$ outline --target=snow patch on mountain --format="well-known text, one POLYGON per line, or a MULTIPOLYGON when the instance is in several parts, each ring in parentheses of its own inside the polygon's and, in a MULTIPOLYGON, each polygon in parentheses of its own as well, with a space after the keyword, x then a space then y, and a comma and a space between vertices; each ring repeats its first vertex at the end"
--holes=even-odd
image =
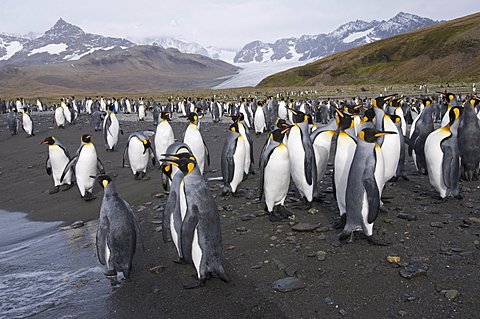
POLYGON ((59 54, 67 49, 68 45, 64 43, 60 43, 58 44, 49 44, 39 48, 31 50, 28 54, 28 56, 30 56, 39 53, 43 53, 45 52, 51 54, 59 54))
POLYGON ((367 30, 362 32, 358 32, 352 33, 345 38, 343 40, 344 43, 349 43, 366 36, 373 31, 373 28, 367 30))

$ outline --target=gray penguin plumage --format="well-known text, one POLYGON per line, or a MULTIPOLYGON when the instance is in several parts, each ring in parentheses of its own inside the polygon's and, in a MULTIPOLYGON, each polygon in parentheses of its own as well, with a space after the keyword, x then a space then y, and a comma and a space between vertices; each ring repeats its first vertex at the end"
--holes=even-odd
POLYGON ((181 245, 184 259, 196 268, 198 281, 184 286, 186 289, 199 287, 205 285, 207 279, 209 279, 211 273, 215 273, 219 278, 225 282, 230 281, 224 270, 221 259, 222 251, 222 240, 219 214, 217 206, 208 186, 198 168, 195 159, 184 157, 182 158, 168 158, 164 160, 177 166, 183 174, 182 180, 185 193, 185 200, 186 210, 181 229, 181 245))
POLYGON ((100 263, 106 267, 105 271, 105 275, 110 276, 115 276, 119 272, 123 273, 125 279, 129 279, 132 267, 132 263, 136 248, 137 237, 140 238, 140 228, 133 212, 129 204, 118 195, 114 184, 110 177, 106 175, 100 175, 96 179, 104 189, 104 194, 100 210, 99 224, 96 236, 96 241, 97 255, 100 263))
POLYGON ((414 162, 416 166, 417 170, 420 174, 427 174, 427 167, 424 148, 425 146, 425 141, 430 133, 434 131, 434 106, 429 99, 423 99, 422 104, 426 106, 421 110, 420 114, 415 118, 411 126, 410 135, 408 140, 409 142, 408 152, 410 156, 414 157, 414 162))
POLYGON ((377 138, 386 134, 395 133, 393 132, 383 132, 376 129, 367 127, 360 132, 357 140, 357 144, 349 172, 346 193, 346 223, 339 239, 343 240, 356 231, 363 231, 371 244, 385 245, 385 242, 377 241, 373 238, 373 224, 377 217, 381 203, 380 196, 381 192, 379 188, 383 183, 384 166, 381 148, 376 142, 377 138))
POLYGON ((480 102, 480 98, 475 98, 465 102, 464 110, 461 117, 461 121, 458 128, 458 139, 459 155, 461 159, 461 170, 460 174, 462 179, 467 181, 478 180, 480 157, 480 121, 477 117, 474 107, 476 105, 480 102))
POLYGON ((18 130, 18 123, 17 112, 16 108, 11 108, 9 111, 7 118, 7 122, 11 135, 16 135, 18 130))
POLYGON ((95 131, 100 131, 102 130, 103 118, 103 113, 98 110, 97 110, 93 112, 91 116, 92 118, 92 123, 95 131))
POLYGON ((235 194, 238 186, 243 179, 244 173, 245 154, 246 152, 245 145, 243 141, 243 137, 239 131, 239 125, 235 122, 230 127, 230 129, 227 135, 222 149, 221 162, 221 168, 224 185, 222 193, 222 197, 230 193, 235 194))

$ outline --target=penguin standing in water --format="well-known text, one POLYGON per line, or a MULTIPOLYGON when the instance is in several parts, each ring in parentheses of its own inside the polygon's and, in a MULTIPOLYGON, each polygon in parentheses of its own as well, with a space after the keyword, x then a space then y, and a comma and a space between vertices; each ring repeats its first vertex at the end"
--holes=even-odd
POLYGON ((210 165, 210 161, 209 152, 201 134, 198 123, 198 116, 195 112, 191 112, 186 116, 190 123, 185 130, 183 142, 189 146, 197 162, 198 167, 201 173, 204 174, 205 165, 210 165))
POLYGON ((130 167, 135 177, 135 180, 139 180, 145 177, 148 164, 148 161, 151 160, 154 166, 156 161, 154 154, 154 152, 152 148, 150 139, 142 132, 135 132, 130 135, 127 142, 124 152, 123 157, 123 161, 122 166, 125 167, 125 159, 128 152, 128 156, 130 167))
POLYGON ((174 143, 174 133, 172 128, 169 122, 171 113, 167 112, 160 112, 159 116, 160 120, 156 128, 155 139, 154 141, 155 145, 155 153, 158 161, 160 161, 163 156, 161 155, 165 153, 168 146, 174 143))
POLYGON ((49 144, 49 154, 46 161, 46 171, 48 175, 52 175, 54 182, 54 188, 48 194, 54 194, 58 192, 61 185, 66 185, 68 186, 62 190, 65 191, 69 189, 73 186, 72 181, 72 177, 73 171, 71 168, 65 175, 62 182, 60 180, 65 167, 70 161, 70 155, 68 151, 59 140, 52 136, 46 138, 41 144, 49 144))
POLYGON ((96 150, 94 145, 91 141, 91 134, 84 134, 81 138, 81 144, 73 158, 69 161, 64 170, 60 179, 60 182, 62 182, 73 166, 76 178, 76 182, 82 198, 87 202, 96 198, 92 193, 95 181, 95 177, 98 170, 101 174, 105 174, 105 170, 103 164, 97 156, 96 150))
POLYGON ((110 276, 114 276, 116 281, 116 276, 118 272, 122 272, 125 279, 129 279, 132 267, 132 263, 136 248, 137 237, 140 237, 140 228, 133 212, 129 204, 118 195, 116 188, 111 178, 106 175, 98 175, 97 180, 104 190, 104 194, 100 210, 99 222, 96 237, 96 241, 97 255, 100 263, 105 266, 105 275, 110 276))
POLYGON ((291 174, 293 181, 305 203, 306 207, 310 209, 316 185, 316 169, 315 156, 312 143, 310 137, 308 123, 308 117, 305 113, 291 109, 288 110, 293 114, 294 125, 291 127, 288 139, 287 146, 289 151, 291 170, 291 174))
POLYGON ((261 156, 260 167, 260 200, 265 196, 265 202, 269 216, 270 221, 275 222, 293 215, 284 207, 284 202, 288 192, 290 180, 290 161, 288 148, 283 143, 284 134, 291 128, 287 127, 282 129, 277 129, 270 133, 269 137, 270 141, 264 150, 261 156))
POLYGON ((436 130, 429 134, 425 142, 425 155, 430 183, 437 191, 441 198, 453 198, 462 199, 457 186, 459 177, 460 164, 458 140, 458 134, 459 118, 461 114, 462 108, 456 107, 452 107, 449 112, 449 123, 443 127, 436 130))
POLYGON ((16 135, 18 130, 18 123, 17 114, 17 110, 15 107, 10 109, 7 117, 7 121, 8 125, 11 135, 16 135))
POLYGON ((34 124, 33 120, 28 112, 28 110, 27 108, 23 108, 22 119, 22 126, 23 130, 27 133, 27 138, 35 135, 34 130, 34 124))
POLYGON ((104 119, 103 126, 103 133, 105 142, 105 146, 107 151, 113 151, 118 142, 118 136, 120 132, 123 136, 123 131, 120 127, 118 120, 113 110, 113 104, 108 106, 107 114, 104 119))
POLYGON ((222 240, 219 213, 216 203, 211 193, 207 184, 199 170, 196 161, 189 157, 179 158, 165 158, 164 161, 178 167, 184 175, 180 183, 184 185, 183 186, 185 197, 180 199, 179 205, 185 205, 185 217, 182 224, 181 231, 181 245, 184 258, 187 263, 193 264, 196 270, 198 281, 184 286, 187 289, 203 286, 210 277, 212 273, 216 274, 221 280, 228 283, 230 280, 226 274, 222 264, 221 256, 222 254, 222 240))
POLYGON ((235 195, 238 186, 243 179, 244 173, 246 150, 244 141, 245 137, 239 132, 239 126, 238 122, 231 124, 230 129, 223 146, 221 160, 221 167, 224 184, 222 196, 232 193, 232 195, 235 195))
POLYGON ((378 137, 395 132, 383 132, 376 129, 367 127, 360 131, 357 140, 357 144, 348 177, 346 193, 346 223, 339 239, 343 240, 351 235, 353 240, 353 232, 358 231, 363 231, 370 243, 378 245, 389 245, 382 241, 378 241, 373 238, 373 225, 378 215, 381 203, 380 199, 381 193, 379 188, 383 187, 384 169, 384 164, 381 150, 378 144, 375 142, 378 137))

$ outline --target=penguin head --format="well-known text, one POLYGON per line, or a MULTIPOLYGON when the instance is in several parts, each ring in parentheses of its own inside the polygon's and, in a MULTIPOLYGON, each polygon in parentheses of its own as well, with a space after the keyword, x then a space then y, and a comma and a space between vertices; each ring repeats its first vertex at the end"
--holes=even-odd
POLYGON ((184 175, 187 175, 194 170, 197 165, 197 163, 193 156, 190 155, 192 154, 185 153, 181 153, 183 154, 171 155, 166 154, 164 155, 169 157, 160 160, 164 162, 175 166, 176 166, 181 170, 184 175))
POLYGON ((46 144, 51 145, 55 144, 56 139, 54 138, 56 137, 51 136, 46 138, 45 139, 45 140, 39 144, 46 144))
POLYGON ((191 123, 196 124, 198 120, 198 116, 197 113, 193 112, 190 112, 187 116, 187 118, 191 123))
POLYGON ((431 104, 432 102, 433 101, 429 98, 420 98, 422 99, 418 99, 425 107, 431 104))
POLYGON ((284 128, 288 126, 289 126, 286 120, 284 119, 278 119, 276 122, 277 129, 278 128, 284 128))
POLYGON ((364 115, 361 122, 363 123, 367 122, 371 122, 373 123, 375 119, 375 112, 373 108, 369 108, 364 111, 364 115))
POLYGON ((96 178, 99 184, 104 188, 106 188, 108 184, 112 182, 112 179, 107 175, 99 175, 97 176, 91 176, 92 178, 96 178))
POLYGON ((296 123, 302 123, 307 121, 308 119, 306 115, 306 114, 301 111, 292 109, 293 108, 287 108, 293 115, 293 122, 296 123))
POLYGON ((338 126, 340 129, 341 130, 345 130, 350 128, 353 127, 353 119, 351 115, 338 109, 335 109, 338 115, 339 115, 338 120, 338 126))
POLYGON ((285 133, 293 126, 288 125, 287 127, 281 128, 276 129, 270 133, 270 138, 275 141, 282 144, 285 133))
POLYGON ((392 94, 392 95, 382 97, 378 97, 376 98, 372 101, 372 105, 375 107, 382 108, 383 110, 383 107, 386 101, 387 101, 393 97, 397 95, 396 94, 392 94))
POLYGON ((91 135, 89 134, 84 134, 83 136, 82 134, 81 141, 81 142, 86 143, 90 143, 91 141, 91 135))
POLYGON ((358 135, 359 138, 368 143, 374 143, 378 137, 385 135, 392 134, 397 134, 396 132, 382 131, 380 131, 372 127, 367 127, 360 131, 358 135))
POLYGON ((171 113, 169 112, 160 112, 159 116, 160 116, 161 119, 169 121, 171 120, 171 116, 170 118, 171 113))
POLYGON ((400 116, 396 115, 387 115, 392 121, 393 123, 397 123, 401 122, 401 120, 400 116))
POLYGON ((449 114, 449 121, 448 125, 453 125, 453 124, 460 116, 463 110, 463 107, 452 107, 449 111, 448 116, 449 114))
POLYGON ((238 122, 235 122, 231 124, 229 128, 229 130, 234 132, 236 133, 240 133, 239 131, 238 122))
POLYGON ((152 142, 148 139, 145 139, 141 140, 142 143, 144 147, 143 155, 144 154, 145 154, 147 150, 152 148, 151 143, 152 142))

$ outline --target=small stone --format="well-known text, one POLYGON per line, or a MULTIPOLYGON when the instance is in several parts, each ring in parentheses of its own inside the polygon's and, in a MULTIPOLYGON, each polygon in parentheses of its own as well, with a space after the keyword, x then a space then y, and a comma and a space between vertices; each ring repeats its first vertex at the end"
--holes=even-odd
POLYGON ((475 223, 480 223, 480 218, 476 217, 470 217, 467 219, 475 223))
POLYGON ((83 227, 85 225, 85 221, 80 220, 75 222, 71 225, 71 228, 75 228, 73 229, 83 227))
POLYGON ((322 234, 320 234, 317 238, 320 240, 325 240, 326 239, 326 235, 322 234))
POLYGON ((163 272, 165 270, 165 266, 157 266, 150 268, 150 272, 155 274, 159 274, 163 272))
POLYGON ((406 267, 400 270, 400 275, 405 278, 410 279, 425 275, 428 273, 423 269, 422 269, 415 267, 406 267))
POLYGON ((158 224, 162 224, 162 220, 152 220, 151 223, 157 225, 158 224))
POLYGON ((431 227, 438 228, 443 228, 443 226, 441 222, 431 222, 430 225, 431 227))
POLYGON ((276 291, 283 292, 287 292, 306 287, 305 286, 305 285, 299 278, 293 277, 289 277, 281 279, 280 279, 272 283, 271 287, 276 291))
POLYGON ((157 232, 161 232, 163 230, 163 226, 159 226, 155 228, 156 233, 157 232))
POLYGON ((394 222, 394 219, 384 219, 384 222, 390 224, 394 222))
POLYGON ((445 298, 449 299, 453 299, 457 297, 458 293, 458 290, 447 290, 445 294, 445 298))
POLYGON ((334 303, 334 301, 330 298, 328 297, 324 299, 324 302, 328 305, 333 305, 334 303))
POLYGON ((253 269, 260 269, 262 265, 260 262, 259 264, 251 266, 250 268, 253 269))
POLYGON ((401 316, 403 316, 407 315, 407 312, 406 311, 400 310, 399 312, 398 310, 398 314, 401 316))
POLYGON ((277 240, 277 236, 271 236, 270 239, 273 240, 277 240))
POLYGON ((292 230, 297 231, 307 232, 308 231, 313 231, 319 227, 320 225, 321 224, 305 223, 299 222, 301 223, 298 223, 293 226, 292 225, 292 230))
POLYGON ((314 208, 310 208, 308 211, 308 213, 314 215, 318 213, 319 212, 318 209, 314 208))
POLYGON ((242 226, 241 227, 237 227, 236 230, 238 232, 246 232, 247 231, 246 227, 242 226))
POLYGON ((386 258, 388 262, 393 263, 399 263, 401 259, 399 258, 401 257, 395 256, 387 256, 387 258, 386 258))
POLYGON ((322 255, 317 255, 317 259, 318 261, 322 261, 326 260, 326 255, 324 254, 320 254, 322 255))
POLYGON ((290 277, 293 277, 297 271, 299 267, 297 263, 295 263, 285 269, 285 273, 290 277))
POLYGON ((346 315, 347 313, 348 312, 344 309, 340 309, 339 312, 341 315, 346 315))
POLYGON ((235 246, 231 245, 233 246, 229 246, 225 249, 227 250, 231 250, 235 249, 235 246))

